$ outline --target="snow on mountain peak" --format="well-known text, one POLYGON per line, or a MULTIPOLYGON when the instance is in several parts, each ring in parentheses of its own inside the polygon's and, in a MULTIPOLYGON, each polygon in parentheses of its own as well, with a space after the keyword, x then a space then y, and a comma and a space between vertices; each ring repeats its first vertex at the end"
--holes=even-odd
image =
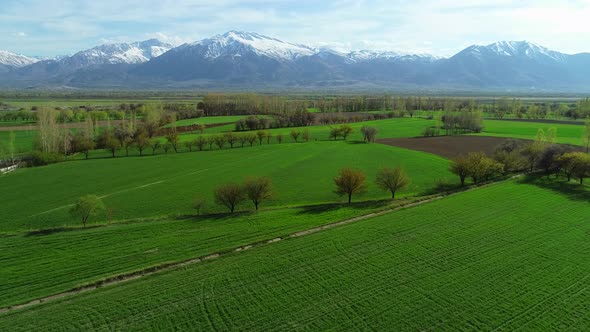
POLYGON ((291 60, 301 56, 307 56, 315 54, 316 50, 303 45, 292 44, 270 37, 251 32, 233 31, 206 39, 190 44, 192 46, 201 46, 206 47, 205 56, 209 58, 217 58, 221 56, 240 56, 247 51, 252 51, 260 55, 264 55, 273 58, 287 60, 291 60))
POLYGON ((105 44, 94 48, 76 53, 69 59, 76 59, 83 63, 90 64, 134 64, 146 62, 153 58, 161 55, 171 49, 172 45, 152 39, 148 41, 129 43, 105 44))
POLYGON ((549 58, 556 61, 563 61, 565 58, 564 54, 550 50, 537 44, 525 41, 500 41, 484 46, 479 46, 475 45, 467 49, 473 54, 480 56, 484 49, 497 55, 511 57, 526 57, 532 59, 538 59, 549 58))
POLYGON ((23 67, 34 63, 40 61, 36 59, 22 55, 0 50, 0 65, 4 65, 17 68, 23 67))

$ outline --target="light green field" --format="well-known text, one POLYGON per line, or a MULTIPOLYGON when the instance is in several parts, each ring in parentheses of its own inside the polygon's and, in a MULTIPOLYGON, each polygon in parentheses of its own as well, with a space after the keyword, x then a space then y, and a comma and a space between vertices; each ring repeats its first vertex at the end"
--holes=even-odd
MULTIPOLYGON (((175 122, 174 125, 179 126, 186 126, 196 124, 203 124, 207 125, 207 124, 230 123, 230 122, 234 123, 240 120, 249 117, 246 115, 240 115, 236 116, 212 116, 204 117, 193 119, 186 119, 180 120, 175 122)), ((256 116, 260 118, 263 117, 270 117, 268 116, 256 116)), ((173 125, 168 125, 165 127, 170 127, 173 125)))
POLYGON ((197 99, 192 100, 183 98, 178 99, 174 98, 160 98, 128 99, 79 99, 75 98, 69 99, 49 98, 45 99, 36 99, 28 98, 26 99, 2 99, 3 102, 15 107, 29 109, 34 106, 41 107, 73 107, 90 105, 91 106, 111 106, 115 107, 123 103, 129 104, 130 103, 136 104, 159 103, 164 103, 168 102, 173 103, 190 103, 195 104, 201 100, 197 99))
MULTIPOLYGON (((14 144, 16 153, 24 153, 32 151, 34 141, 37 135, 37 130, 31 130, 29 131, 14 131, 15 135, 15 139, 14 144)), ((9 131, 0 131, 0 141, 4 144, 8 144, 9 138, 9 131)))
MULTIPOLYGON (((372 126, 377 127, 379 131, 377 137, 378 138, 411 137, 420 136, 424 128, 435 125, 436 121, 416 118, 396 118, 394 119, 379 120, 353 123, 348 124, 354 129, 354 133, 350 135, 348 139, 362 141, 363 136, 360 130, 363 126, 372 126)), ((292 130, 301 130, 299 131, 309 130, 311 136, 311 140, 330 140, 329 134, 331 128, 338 125, 323 125, 317 126, 291 128, 282 128, 266 130, 273 135, 273 142, 276 142, 276 135, 281 134, 284 142, 292 141, 290 134, 292 130)), ((180 136, 183 141, 195 139, 201 134, 195 134, 187 133, 180 136)))
POLYGON ((590 303, 590 262, 586 254, 590 250, 589 191, 572 185, 542 182, 538 184, 512 182, 476 190, 424 205, 307 236, 283 241, 208 262, 47 303, 0 316, 0 329, 13 331, 74 329, 79 330, 254 330, 258 331, 281 330, 356 330, 513 331, 590 330, 590 318, 587 314, 590 303))
MULTIPOLYGON (((93 194, 101 196, 106 205, 114 209, 114 219, 127 219, 158 216, 191 214, 191 201, 196 194, 201 195, 211 201, 213 188, 228 181, 241 181, 250 176, 269 176, 274 183, 276 196, 264 206, 279 206, 305 204, 316 204, 344 200, 333 193, 333 178, 341 167, 354 167, 362 169, 367 173, 370 185, 368 194, 354 200, 387 198, 389 194, 379 191, 373 183, 377 170, 384 166, 403 166, 412 179, 412 184, 400 194, 405 195, 420 194, 436 186, 437 179, 454 183, 458 181, 448 170, 448 160, 429 154, 377 144, 338 142, 315 142, 292 144, 274 144, 244 148, 140 157, 95 159, 87 161, 74 161, 31 169, 22 169, 0 178, 0 213, 3 217, 0 223, 0 232, 21 229, 40 229, 80 223, 68 215, 68 208, 82 195, 93 194)), ((251 208, 245 204, 242 208, 251 208)))
POLYGON ((564 144, 582 145, 582 137, 584 130, 584 126, 569 124, 556 124, 533 122, 524 122, 492 120, 485 120, 484 123, 485 129, 480 135, 488 136, 507 137, 527 139, 535 139, 539 129, 543 129, 546 133, 549 128, 557 128, 557 142, 564 144))
POLYGON ((219 215, 115 224, 105 227, 67 230, 46 234, 42 233, 36 234, 21 233, 0 238, 0 259, 3 271, 0 276, 0 307, 17 304, 64 291, 122 273, 127 273, 169 262, 177 262, 292 233, 301 230, 367 213, 386 203, 372 203, 362 205, 305 207, 263 211, 236 215, 219 215))

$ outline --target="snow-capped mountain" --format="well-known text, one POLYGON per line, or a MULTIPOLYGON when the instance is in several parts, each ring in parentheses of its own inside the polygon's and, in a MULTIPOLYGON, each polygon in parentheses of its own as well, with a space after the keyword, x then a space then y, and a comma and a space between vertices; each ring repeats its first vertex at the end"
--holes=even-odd
POLYGON ((188 48, 198 49, 203 56, 210 59, 214 59, 225 56, 237 57, 247 55, 252 52, 260 55, 279 60, 293 60, 302 56, 309 56, 318 52, 317 50, 303 45, 292 44, 273 38, 250 32, 230 31, 224 34, 218 35, 211 38, 184 45, 183 47, 188 48))
POLYGON ((81 51, 69 57, 57 60, 63 64, 67 65, 72 69, 97 65, 114 64, 136 64, 146 62, 153 58, 161 55, 171 49, 172 45, 161 42, 155 39, 145 41, 132 43, 105 44, 88 50, 81 51))
POLYGON ((9 67, 18 68, 26 66, 34 63, 38 61, 37 59, 18 54, 13 53, 6 51, 0 50, 0 64, 9 67))
POLYGON ((390 60, 411 61, 415 61, 419 60, 426 61, 434 61, 440 58, 438 58, 429 54, 405 53, 392 51, 383 51, 363 50, 358 51, 352 51, 347 55, 351 60, 356 61, 390 60))
POLYGON ((501 41, 484 46, 478 45, 474 45, 464 50, 475 56, 483 57, 484 56, 494 55, 502 57, 506 57, 525 58, 540 61, 545 61, 549 60, 563 62, 568 56, 562 53, 550 50, 537 44, 525 41, 501 41))
POLYGON ((27 86, 50 85, 85 87, 105 87, 150 88, 162 86, 216 88, 231 87, 239 89, 294 87, 300 88, 362 86, 381 87, 404 86, 438 88, 485 89, 590 91, 590 53, 570 55, 554 51, 533 43, 521 41, 503 41, 487 45, 473 45, 449 58, 441 58, 426 54, 368 50, 341 52, 327 48, 316 48, 289 42, 251 32, 230 31, 226 33, 176 47, 154 40, 144 42, 102 45, 61 59, 35 62, 16 69, 5 69, 0 77, 0 85, 12 87, 18 84, 27 86))

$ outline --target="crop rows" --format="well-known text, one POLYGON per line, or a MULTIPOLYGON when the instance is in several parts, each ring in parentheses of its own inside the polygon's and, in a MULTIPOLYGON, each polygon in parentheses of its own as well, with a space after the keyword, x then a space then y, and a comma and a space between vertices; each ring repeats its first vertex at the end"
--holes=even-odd
POLYGON ((0 329, 25 330, 35 327, 50 330, 62 328, 128 330, 188 329, 197 330, 366 330, 514 330, 589 329, 590 319, 587 314, 590 303, 590 265, 586 253, 590 250, 587 191, 574 196, 561 194, 559 186, 538 182, 508 183, 470 192, 432 203, 300 238, 284 241, 200 265, 162 274, 4 315, 0 320, 0 329))

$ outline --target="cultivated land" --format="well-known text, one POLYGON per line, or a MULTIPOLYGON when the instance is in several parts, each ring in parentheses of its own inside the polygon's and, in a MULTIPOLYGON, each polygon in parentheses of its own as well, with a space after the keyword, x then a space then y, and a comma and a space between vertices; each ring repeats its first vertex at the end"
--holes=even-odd
POLYGON ((511 121, 497 120, 485 120, 483 133, 477 135, 487 136, 506 137, 529 139, 535 139, 539 129, 543 129, 546 133, 549 128, 556 128, 557 132, 557 143, 577 145, 582 145, 582 136, 584 132, 584 126, 577 124, 546 123, 534 122, 511 121))
POLYGON ((0 238, 0 259, 3 263, 3 272, 0 276, 0 307, 6 307, 68 290, 113 276, 174 262, 178 262, 234 248, 242 245, 286 235, 298 231, 369 213, 377 208, 386 208, 389 202, 356 203, 353 207, 337 205, 300 207, 261 211, 257 213, 224 214, 178 218, 166 218, 143 221, 125 222, 97 227, 64 229, 46 232, 18 233, 0 238))
POLYGON ((47 330, 73 329, 90 330, 158 330, 167 329, 214 330, 438 330, 587 330, 590 326, 587 310, 590 299, 590 263, 585 255, 590 249, 588 215, 590 211, 588 189, 568 184, 537 179, 530 181, 514 181, 472 191, 434 202, 310 235, 278 242, 226 257, 32 307, 0 316, 0 329, 13 331, 38 329, 47 330))
MULTIPOLYGON (((376 142, 383 144, 435 154, 447 158, 454 158, 461 155, 465 155, 472 152, 483 152, 490 156, 492 156, 498 146, 510 139, 508 138, 485 136, 459 136, 416 137, 414 138, 390 138, 380 139, 376 142)), ((531 142, 524 140, 524 142, 531 142)))
MULTIPOLYGON (((406 117, 348 124, 356 131, 345 141, 328 139, 332 125, 271 129, 271 144, 241 145, 191 153, 183 144, 179 153, 159 151, 154 157, 148 147, 141 158, 133 148, 130 157, 112 159, 108 150, 91 151, 89 161, 80 160, 82 153, 69 157, 70 161, 39 168, 20 169, 0 178, 0 331, 59 330, 405 330, 589 330, 590 264, 588 260, 590 225, 590 190, 586 187, 535 176, 511 180, 443 198, 425 195, 458 186, 458 177, 449 172, 449 158, 472 151, 490 153, 507 138, 535 139, 538 129, 557 128, 557 143, 582 144, 583 125, 571 123, 485 120, 483 134, 421 138, 424 128, 435 126, 440 121, 406 117), (213 188, 230 181, 241 182, 250 176, 269 176, 276 196, 262 204, 262 210, 254 213, 252 202, 245 201, 232 216, 213 202, 213 188), (334 176, 344 167, 360 168, 367 174, 368 194, 354 196, 350 207, 334 193, 334 176), (373 183, 377 171, 383 166, 404 168, 412 181, 393 201, 373 183), (96 193, 110 210, 94 218, 86 229, 67 212, 74 202, 83 195, 96 193), (364 144, 361 126, 376 126, 380 144, 364 144), (207 199, 203 216, 196 216, 190 204, 197 194, 207 199), (291 130, 310 131, 311 142, 292 143, 291 130), (40 299, 45 303, 13 307, 40 299), (424 200, 419 206, 398 207, 424 200), (275 140, 278 134, 284 135, 282 145, 275 140), (105 281, 109 286, 92 289, 105 281)), ((203 134, 179 130, 181 142, 234 130, 234 123, 246 116, 218 116, 176 121, 175 126, 208 125, 203 134)), ((31 151, 36 130, 15 130, 17 152, 31 151)), ((99 100, 77 100, 60 106, 98 105, 99 100)), ((37 100, 22 107, 58 105, 37 100)), ((0 141, 7 141, 8 132, 0 130, 0 141)), ((134 102, 122 99, 103 106, 134 102)))
POLYGON ((210 151, 152 156, 65 162, 40 168, 18 170, 9 176, 0 177, 0 185, 3 189, 0 193, 0 213, 3 217, 0 227, 0 233, 24 229, 43 229, 68 225, 79 225, 81 221, 72 219, 68 212, 71 204, 82 195, 95 194, 103 198, 104 203, 113 209, 114 219, 133 219, 158 216, 194 214, 190 203, 196 194, 202 195, 211 203, 208 212, 224 211, 212 204, 212 189, 222 183, 233 181, 242 181, 249 176, 267 176, 272 179, 277 196, 263 206, 289 206, 326 203, 344 200, 333 193, 333 178, 341 167, 355 167, 366 171, 369 182, 369 193, 353 200, 379 199, 388 198, 388 194, 379 190, 372 182, 379 168, 401 166, 405 168, 412 179, 411 185, 401 192, 401 196, 420 194, 434 189, 437 179, 446 183, 458 183, 457 179, 448 170, 448 160, 429 154, 377 144, 363 144, 352 142, 339 141, 335 142, 288 143, 210 151))
MULTIPOLYGON (((507 137, 525 139, 535 139, 539 129, 546 131, 550 128, 557 128, 557 143, 577 145, 582 145, 582 136, 585 128, 578 124, 552 123, 540 122, 496 120, 485 120, 485 127, 482 133, 475 135, 482 136, 507 137)), ((368 121, 349 124, 356 130, 348 139, 355 140, 363 140, 360 128, 364 126, 373 126, 379 129, 378 138, 396 138, 417 137, 421 136, 424 128, 436 125, 436 121, 422 118, 395 118, 382 120, 368 121)), ((195 119, 178 120, 175 124, 179 126, 188 126, 196 123, 210 126, 202 134, 196 131, 192 132, 184 132, 179 135, 181 142, 193 140, 200 136, 207 136, 235 130, 235 122, 246 116, 215 116, 195 119)), ((281 134, 285 142, 291 141, 289 134, 293 129, 304 130, 309 130, 312 140, 330 140, 329 135, 332 125, 319 125, 301 128, 281 128, 267 130, 274 136, 281 134)), ((16 144, 18 152, 27 152, 32 150, 33 140, 36 134, 35 125, 27 125, 27 130, 13 130, 17 135, 16 144)), ((101 150, 97 150, 90 153, 91 158, 102 157, 108 157, 111 153, 101 150)), ((5 127, 6 132, 0 129, 0 141, 7 141, 9 128, 5 127)), ((139 153, 131 148, 131 155, 139 153)), ((118 151, 119 156, 125 155, 123 151, 118 151)), ((83 124, 70 124, 75 127, 83 124)), ((274 137, 270 143, 276 143, 274 137)), ((160 141, 165 142, 164 137, 160 141)))

